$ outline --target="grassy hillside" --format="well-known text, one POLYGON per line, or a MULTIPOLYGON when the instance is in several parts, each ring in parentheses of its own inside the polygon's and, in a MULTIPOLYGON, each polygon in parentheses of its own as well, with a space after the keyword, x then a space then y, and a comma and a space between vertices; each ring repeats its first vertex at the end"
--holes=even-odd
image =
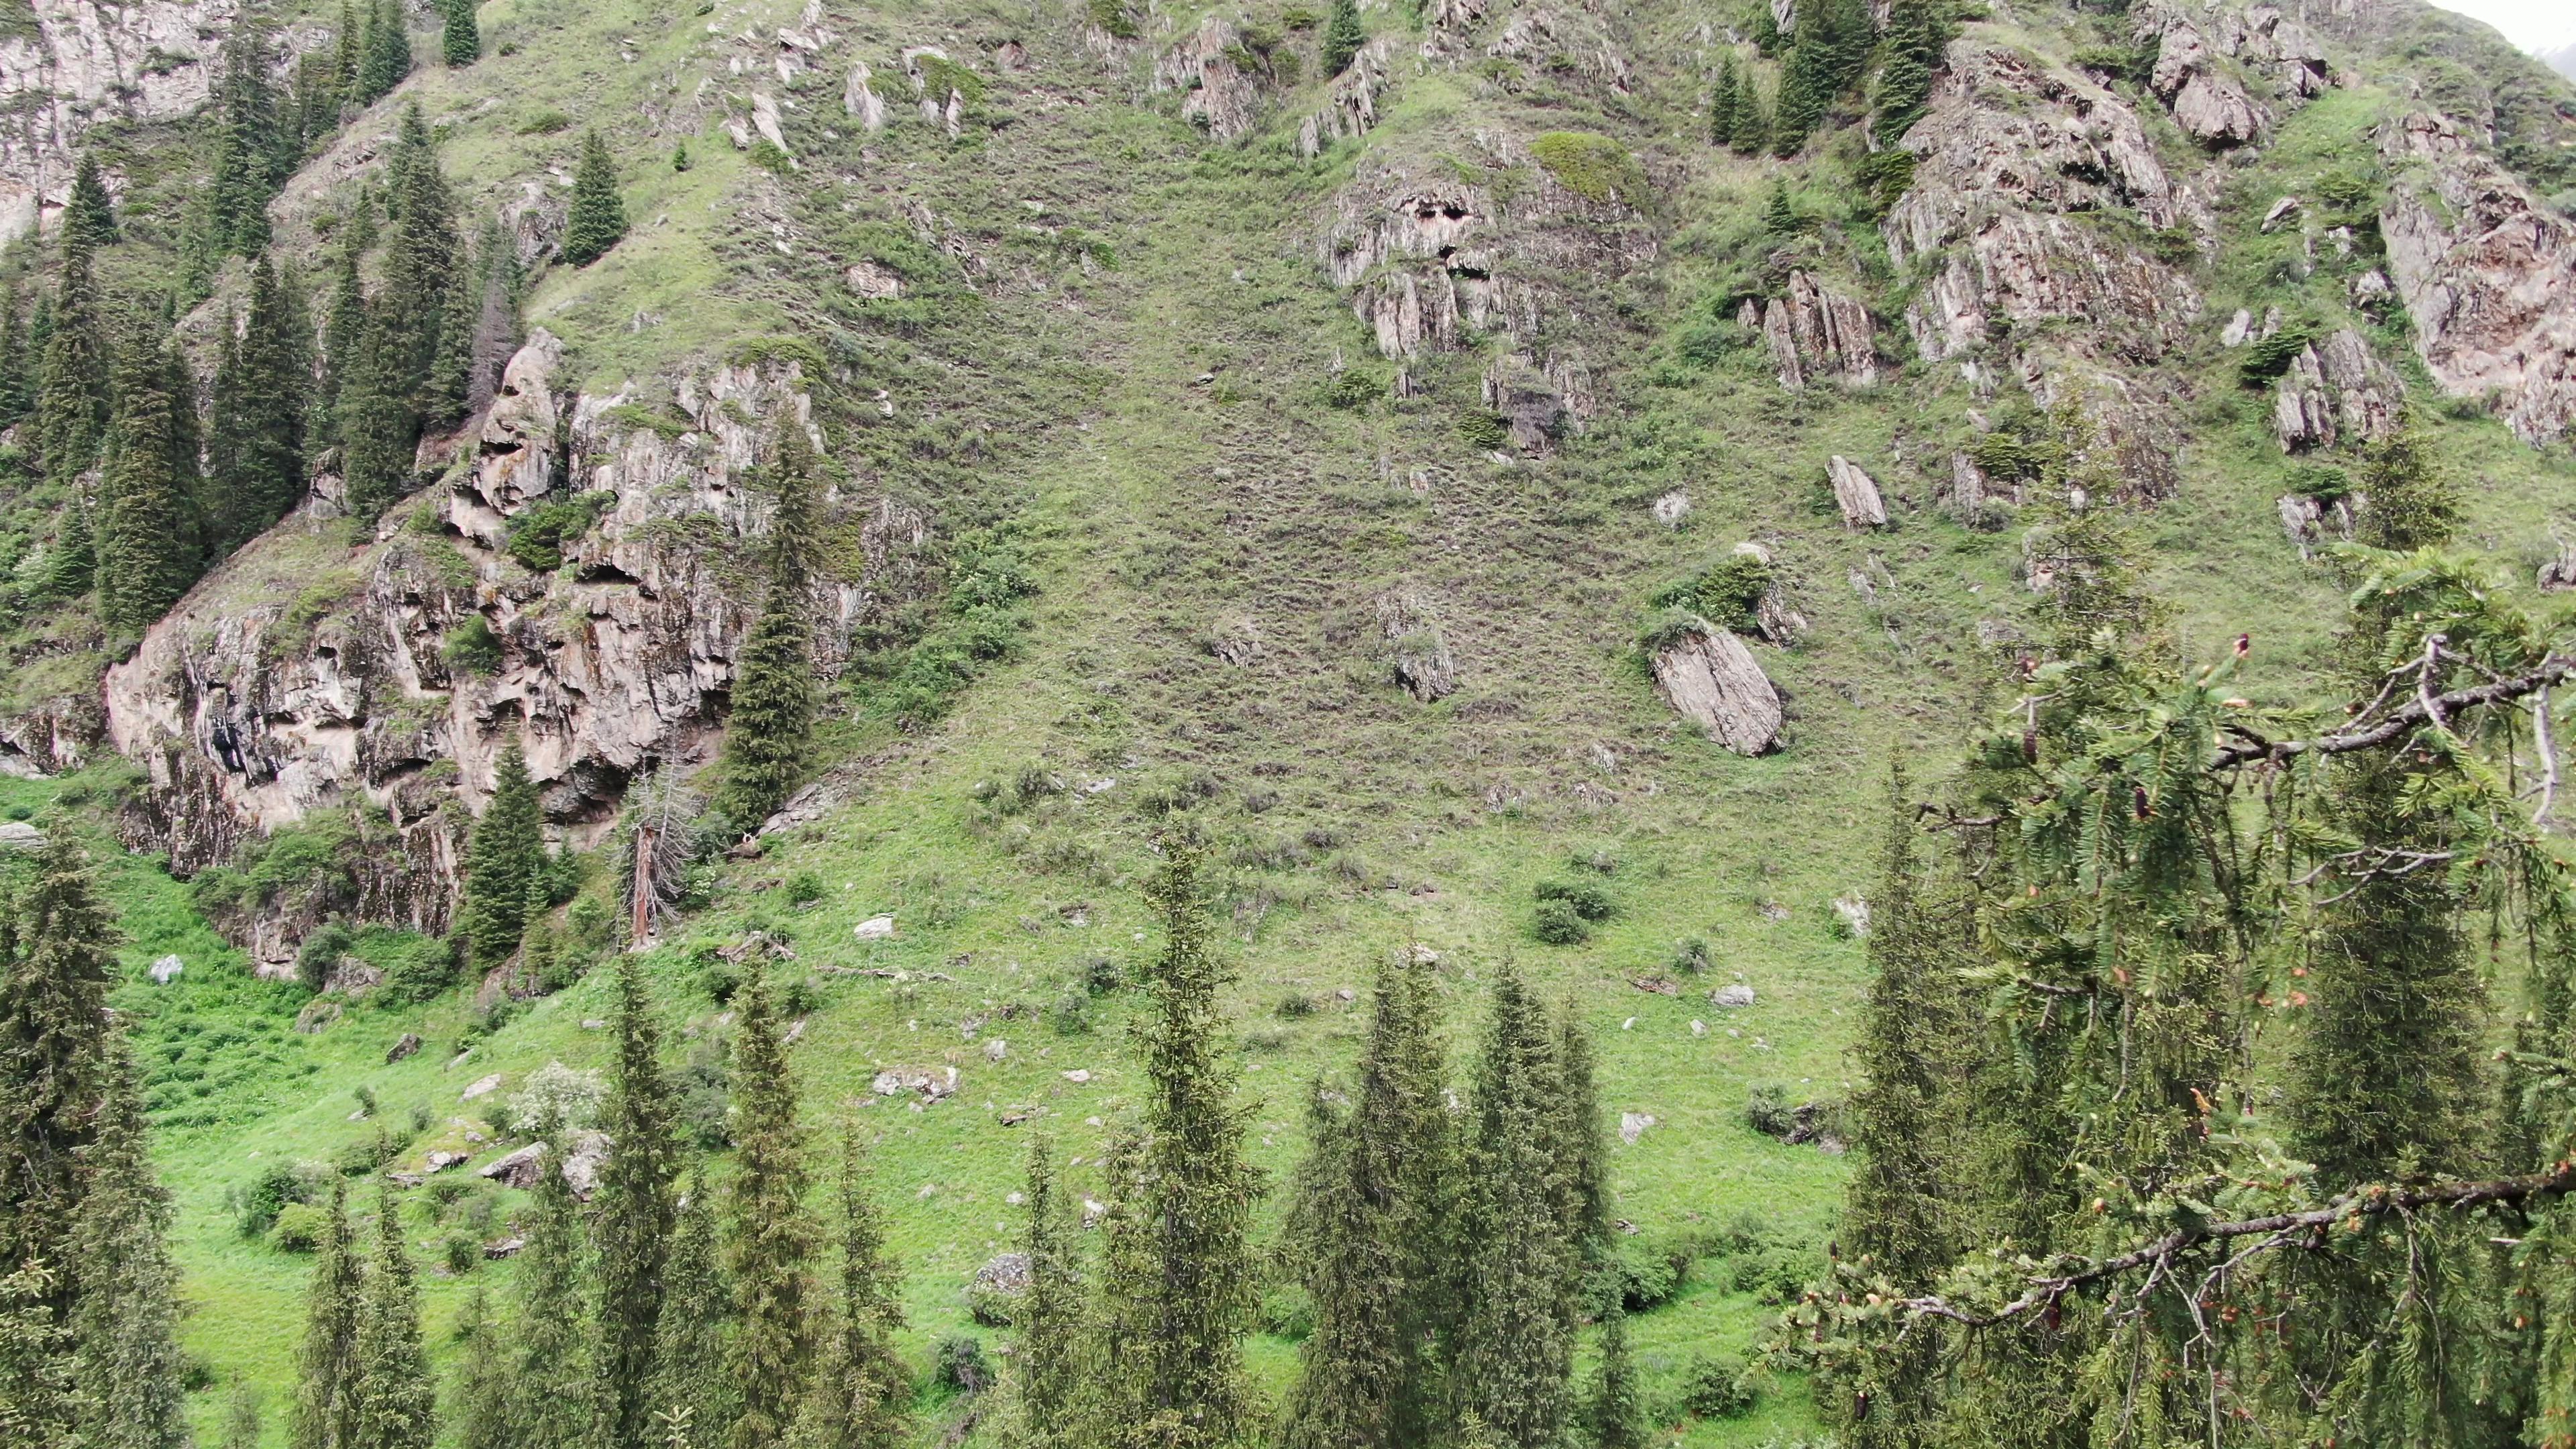
MULTIPOLYGON (((1947 367, 1909 360, 1875 389, 1784 391, 1733 313, 1744 279, 1787 251, 1866 291, 1891 354, 1905 352, 1900 291, 1841 134, 1784 163, 1709 148, 1700 96, 1713 42, 1680 13, 1640 20, 1633 89, 1609 93, 1518 62, 1404 75, 1370 136, 1296 154, 1321 83, 1272 86, 1250 137, 1217 143, 1141 82, 1145 50, 1095 57, 1071 14, 987 4, 660 7, 498 0, 481 11, 489 59, 465 72, 423 70, 288 188, 298 245, 407 99, 443 128, 442 160, 475 216, 601 127, 620 156, 635 233, 603 264, 541 277, 526 315, 567 339, 579 386, 653 403, 679 369, 758 337, 810 347, 849 483, 930 506, 952 544, 1006 548, 1036 585, 1006 642, 932 721, 896 708, 903 639, 838 694, 815 766, 831 807, 712 875, 706 900, 648 954, 648 970, 698 1081, 717 1063, 725 948, 758 930, 792 945, 803 1027, 792 1054, 815 1134, 867 1127, 919 1365, 969 1323, 961 1288, 1022 1226, 1011 1205, 1030 1136, 1051 1136, 1081 1191, 1138 1090, 1120 981, 1156 943, 1137 890, 1161 834, 1194 831, 1216 852, 1237 977, 1229 995, 1261 1163, 1279 1183, 1303 1147, 1304 1093, 1349 1061, 1374 965, 1405 949, 1438 952, 1453 1045, 1471 1042, 1493 971, 1507 960, 1581 1012, 1600 1042, 1604 1107, 1654 1120, 1611 1158, 1631 1246, 1698 1249, 1681 1290, 1633 1327, 1656 1414, 1691 1446, 1780 1443, 1817 1430, 1800 1384, 1780 1381, 1749 1418, 1690 1422, 1678 1402, 1695 1360, 1738 1360, 1830 1232, 1845 1162, 1753 1130, 1750 1097, 1839 1098, 1865 957, 1842 910, 1870 889, 1891 760, 1937 775, 1982 713, 2025 607, 2020 525, 1973 530, 1934 503, 1951 452, 1999 407, 1947 367), (1544 113, 1554 129, 1612 135, 1650 181, 1651 262, 1566 284, 1581 305, 1549 323, 1585 344, 1604 407, 1548 457, 1509 456, 1479 436, 1478 356, 1428 358, 1406 398, 1327 274, 1323 239, 1333 199, 1376 164, 1424 159, 1503 185, 1461 138, 1544 113), (1759 656, 1790 704, 1786 748, 1751 760, 1719 750, 1659 702, 1635 640, 1653 594, 1753 539, 1767 546, 1810 633, 1759 656), (1400 588, 1427 597, 1463 682, 1431 705, 1398 687, 1373 601, 1400 588), (898 50, 927 42, 973 62, 983 85, 960 138, 911 116, 898 50), (1616 911, 1582 944, 1543 945, 1530 930, 1542 882, 1597 884, 1616 911), (1823 488, 1829 455, 1864 462, 1892 496, 1888 530, 1846 531, 1823 488), (744 35, 819 24, 845 40, 782 81, 740 69, 744 35), (783 99, 792 167, 726 138, 754 82, 783 99), (872 137, 840 105, 847 59, 867 58, 899 119, 872 137), (873 1095, 879 1069, 956 1065, 964 1085, 944 1102, 873 1095), (902 299, 855 298, 840 275, 861 259, 905 274, 902 299), (1802 223, 1790 238, 1765 223, 1775 178, 1802 223), (1710 991, 1741 980, 1757 1004, 1722 1010, 1710 991), (1651 507, 1678 489, 1693 506, 1671 527, 1651 507), (894 938, 862 942, 853 928, 887 913, 894 938)), ((498 1151, 498 1107, 539 1067, 601 1065, 604 971, 497 1020, 463 986, 422 1007, 360 1002, 316 1033, 294 1030, 306 991, 262 980, 192 912, 188 887, 99 841, 130 940, 118 1008, 134 1021, 179 1218, 200 1436, 216 1439, 230 1384, 257 1386, 279 1443, 307 1258, 240 1231, 241 1195, 272 1163, 355 1164, 383 1131, 398 1170, 437 1150, 498 1151), (167 952, 187 966, 166 988, 142 973, 167 952)), ((2179 494, 2136 517, 2180 650, 2207 657, 2250 629, 2256 692, 2302 694, 2337 619, 2338 582, 2283 537, 2275 500, 2296 481, 2269 427, 2270 388, 2241 388, 2217 331, 2236 307, 2346 317, 2344 272, 2284 266, 2299 237, 2260 231, 2271 202, 2349 164, 2400 93, 2379 74, 2297 111, 2247 165, 2212 162, 2155 114, 2169 165, 2216 178, 2217 256, 2194 264, 2208 309, 2167 369, 2183 398, 2179 494)), ((2529 574, 2576 497, 2576 464, 2435 395, 2419 366, 2408 382, 2443 465, 2470 482, 2470 535, 2529 574)), ((480 1256, 522 1201, 449 1172, 406 1197, 438 1357, 468 1293, 514 1271, 480 1256)), ((0 807, 83 824, 134 782, 107 766, 56 781, 0 781, 0 807)), ((2061 59, 2090 33, 2052 9, 2016 33, 2061 59)), ((1293 1340, 1265 1331, 1253 1358, 1274 1391, 1293 1367, 1293 1340)), ((925 1388, 924 1442, 964 1411, 925 1388)), ((357 948, 388 960, 419 943, 381 932, 357 948)), ((2404 325, 2364 322, 2405 368, 2404 325)), ((1371 11, 1410 70, 1405 21, 1371 11)), ((1150 51, 1196 23, 1155 15, 1150 51)), ((585 898, 614 897, 592 861, 585 898)))

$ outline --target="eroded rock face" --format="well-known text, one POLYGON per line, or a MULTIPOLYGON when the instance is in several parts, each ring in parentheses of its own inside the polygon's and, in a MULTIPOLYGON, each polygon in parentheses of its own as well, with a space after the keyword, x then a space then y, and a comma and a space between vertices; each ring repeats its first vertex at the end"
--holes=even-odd
POLYGON ((2360 334, 2347 327, 2302 350, 2279 381, 2275 397, 2274 426, 2284 451, 2293 453, 2382 437, 2391 429, 2404 391, 2398 377, 2380 362, 2360 334))
POLYGON ((1782 385, 1794 391, 1803 388, 1811 376, 1829 377, 1855 387, 1873 384, 1880 378, 1874 328, 1867 308, 1857 300, 1828 290, 1803 270, 1791 271, 1786 296, 1761 307, 1747 299, 1738 320, 1760 331, 1771 353, 1782 385))
POLYGON ((1206 16, 1197 29, 1157 59, 1153 82, 1156 89, 1186 91, 1182 104, 1183 117, 1201 125, 1218 140, 1233 140, 1252 130, 1259 99, 1259 79, 1236 63, 1243 52, 1239 30, 1231 23, 1213 14, 1206 16))
POLYGON ((2455 396, 2493 396, 2500 418, 2526 441, 2544 445, 2564 437, 2576 420, 2576 225, 2543 207, 2451 119, 2418 111, 2390 124, 2379 139, 2383 156, 2400 172, 2380 215, 2391 280, 2415 324, 2418 351, 2442 389, 2455 396))
MULTIPOLYGON (((746 565, 770 526, 771 503, 741 481, 780 428, 810 426, 795 364, 728 367, 680 382, 675 416, 662 428, 634 425, 626 399, 559 391, 560 345, 542 330, 514 357, 460 479, 392 510, 372 542, 349 554, 310 515, 293 518, 227 560, 145 636, 133 658, 109 670, 104 689, 109 739, 149 772, 149 791, 123 823, 130 845, 167 852, 182 873, 227 861, 248 838, 366 802, 389 816, 393 836, 368 856, 382 876, 357 914, 444 929, 464 837, 506 743, 521 740, 550 824, 578 844, 598 838, 638 773, 708 758, 717 740, 757 573, 746 565), (596 514, 596 527, 568 532, 560 567, 539 573, 510 551, 512 527, 533 509, 569 503, 596 514)), ((818 668, 837 674, 860 618, 917 589, 927 521, 892 501, 834 496, 825 509, 860 517, 861 557, 839 561, 813 592, 818 668)))
POLYGON ((1375 127, 1378 119, 1378 104, 1389 83, 1392 43, 1384 37, 1367 43, 1355 56, 1350 66, 1328 86, 1325 106, 1302 123, 1298 144, 1299 155, 1311 158, 1319 154, 1327 142, 1362 137, 1375 127))
POLYGON ((1427 704, 1454 693, 1459 683, 1458 665, 1426 598, 1413 590, 1394 590, 1373 601, 1380 633, 1389 648, 1394 679, 1418 700, 1427 704))
POLYGON ((1846 529, 1883 528, 1889 520, 1878 486, 1867 472, 1840 455, 1829 458, 1828 471, 1829 481, 1846 529))
POLYGON ((34 35, 0 41, 0 104, 11 120, 0 132, 0 241, 22 235, 67 203, 78 139, 92 126, 119 119, 153 121, 177 118, 205 103, 218 59, 216 52, 238 8, 236 0, 150 0, 121 5, 95 0, 30 0, 34 35))
POLYGON ((1659 691, 1675 711, 1703 728, 1724 748, 1741 755, 1759 755, 1775 747, 1785 718, 1778 694, 1742 640, 1729 631, 1703 627, 1665 645, 1656 653, 1652 665, 1659 691))

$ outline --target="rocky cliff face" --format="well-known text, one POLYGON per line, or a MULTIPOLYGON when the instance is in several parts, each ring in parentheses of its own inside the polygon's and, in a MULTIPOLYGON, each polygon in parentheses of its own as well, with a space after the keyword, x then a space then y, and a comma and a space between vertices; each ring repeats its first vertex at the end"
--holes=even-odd
POLYGON ((2418 351, 2440 385, 2454 395, 2490 398, 2505 423, 2531 443, 2554 443, 2576 425, 2576 223, 2542 205, 2456 121, 2417 111, 2385 127, 2379 141, 2383 157, 2399 175, 2380 217, 2391 279, 2415 324, 2418 351))
MULTIPOLYGON (((680 380, 668 415, 639 419, 632 400, 559 391, 560 344, 542 330, 510 361, 501 394, 442 483, 390 513, 373 537, 346 552, 332 544, 323 500, 242 551, 199 585, 105 681, 108 738, 150 774, 146 798, 125 817, 129 844, 167 852, 182 873, 228 860, 248 837, 361 805, 383 812, 399 845, 383 858, 382 915, 434 931, 445 928, 463 835, 507 741, 521 740, 553 828, 586 845, 613 820, 630 779, 660 767, 712 758, 758 573, 749 564, 769 526, 768 498, 750 479, 779 427, 812 427, 797 364, 730 366, 680 380), (557 568, 518 543, 536 513, 557 527, 572 509, 557 568)), ((900 504, 848 491, 826 505, 859 544, 843 570, 815 586, 818 662, 827 675, 846 662, 852 626, 913 583, 928 523, 900 504)))
POLYGON ((76 144, 89 127, 112 120, 162 121, 184 116, 207 99, 216 53, 238 7, 237 0, 146 0, 128 5, 98 0, 32 0, 25 32, 0 41, 0 193, 0 241, 25 233, 67 203, 76 144))

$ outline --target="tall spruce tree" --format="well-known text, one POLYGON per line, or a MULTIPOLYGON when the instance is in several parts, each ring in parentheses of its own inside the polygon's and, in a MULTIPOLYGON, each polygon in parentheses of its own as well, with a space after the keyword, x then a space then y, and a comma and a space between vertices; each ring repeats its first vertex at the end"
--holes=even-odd
POLYGON ((362 1280, 347 1215, 345 1181, 335 1181, 308 1289, 307 1325, 298 1356, 298 1392, 289 1426, 290 1449, 364 1449, 357 1416, 362 1400, 363 1363, 359 1357, 358 1335, 362 1316, 362 1280))
POLYGON ((746 635, 738 663, 724 753, 725 785, 716 802, 735 830, 750 834, 786 801, 806 770, 815 704, 810 593, 815 539, 813 457, 802 430, 791 424, 782 429, 776 464, 777 505, 772 526, 771 563, 760 615, 746 635))
POLYGON ((1608 1181, 1608 1152, 1595 1073, 1595 1056, 1589 1033, 1581 1022, 1577 1003, 1569 996, 1558 1012, 1556 1058, 1560 1086, 1549 1126, 1548 1147, 1558 1167, 1561 1211, 1566 1242, 1575 1256, 1578 1271, 1589 1271, 1607 1255, 1610 1229, 1610 1189, 1608 1181))
POLYGON ((473 966, 487 971, 507 963, 518 950, 526 922, 531 889, 545 879, 547 871, 539 798, 517 738, 506 745, 496 766, 494 790, 470 837, 460 913, 473 966))
POLYGON ((1126 1155, 1131 1175, 1112 1179, 1112 1189, 1126 1199, 1104 1275, 1110 1335, 1122 1350, 1106 1365, 1111 1444, 1192 1449, 1233 1444, 1251 1430, 1253 1403, 1240 1348, 1254 1309, 1249 1231, 1261 1179, 1244 1157, 1245 1114, 1238 1102, 1215 993, 1228 976, 1213 948, 1197 851, 1175 843, 1145 892, 1164 929, 1164 944, 1148 973, 1149 1013, 1137 1029, 1149 1083, 1141 1138, 1126 1155))
POLYGON ((107 429, 111 393, 109 355, 104 318, 92 268, 92 243, 67 227, 52 301, 49 331, 43 347, 37 402, 36 432, 44 466, 50 477, 70 479, 93 465, 107 429))
POLYGON ((481 39, 477 22, 475 0, 439 0, 442 14, 441 59, 450 68, 469 66, 479 60, 481 53, 481 39))
POLYGON ((1386 1449, 1423 1442, 1439 1418, 1433 1392, 1434 1365, 1427 1360, 1443 1289, 1440 1192, 1448 1171, 1448 1131, 1441 1099, 1441 1058, 1430 964, 1408 949, 1397 964, 1381 965, 1373 995, 1371 1020, 1347 1114, 1335 1112, 1320 1088, 1315 1095, 1315 1138, 1301 1176, 1290 1229, 1302 1278, 1314 1304, 1314 1328, 1301 1347, 1301 1374, 1288 1402, 1282 1442, 1289 1449, 1386 1449))
POLYGON ((1881 145, 1895 145, 1927 111, 1941 40, 1926 0, 1895 0, 1882 44, 1884 55, 1875 91, 1872 133, 1881 145))
POLYGON ((569 1125, 557 1119, 540 1125, 550 1139, 534 1191, 515 1288, 518 1311, 510 1329, 516 1357, 509 1384, 509 1422, 517 1443, 524 1445, 575 1445, 594 1427, 589 1356, 590 1322, 585 1301, 581 1205, 562 1167, 570 1154, 569 1125))
POLYGON ((1649 1439, 1637 1370, 1628 1343, 1626 1310, 1619 1294, 1610 1294, 1600 1318, 1600 1351, 1588 1413, 1591 1441, 1601 1449, 1643 1449, 1649 1439))
MULTIPOLYGON (((363 249, 357 238, 358 224, 354 217, 340 241, 321 333, 321 363, 307 414, 307 434, 323 444, 343 441, 339 418, 344 393, 361 366, 368 329, 367 304, 360 265, 363 249)), ((369 206, 363 192, 356 204, 361 213, 369 206)))
POLYGON ((261 533, 294 507, 304 488, 304 431, 310 391, 310 365, 303 321, 291 278, 282 277, 264 253, 252 263, 250 310, 238 341, 227 335, 212 394, 209 470, 217 539, 225 550, 261 533))
POLYGON ((139 631, 159 619, 194 580, 197 555, 192 536, 193 491, 177 465, 178 454, 193 451, 175 426, 182 403, 170 394, 167 366, 160 345, 147 334, 137 334, 121 351, 116 380, 116 411, 109 435, 109 455, 100 477, 96 531, 100 617, 112 628, 139 631))
POLYGON ((368 6, 356 67, 352 102, 361 107, 372 105, 393 91, 409 75, 413 61, 401 0, 372 0, 368 6))
MULTIPOLYGON (((515 1449, 510 1422, 511 1371, 486 1288, 477 1285, 457 1323, 456 1336, 463 1346, 447 1418, 457 1426, 457 1449, 515 1449)), ((645 1441, 605 1440, 608 1448, 645 1441)))
POLYGON ((105 186, 103 172, 94 155, 83 154, 76 165, 75 174, 61 223, 64 245, 94 248, 116 244, 121 239, 112 202, 105 186))
POLYGON ((1793 155, 1823 120, 1833 103, 1860 82, 1874 36, 1867 0, 1822 0, 1802 7, 1790 43, 1772 116, 1772 147, 1779 155, 1793 155))
POLYGON ((597 1403, 601 1442, 610 1446, 642 1445, 650 1441, 655 1343, 666 1295, 666 1270, 676 1221, 680 1150, 672 1132, 676 1096, 660 1062, 661 1035, 646 988, 641 960, 632 953, 620 953, 616 961, 613 1024, 617 1039, 610 1091, 602 1123, 611 1147, 599 1175, 594 1229, 598 1290, 597 1403))
POLYGON ((732 1398, 739 1406, 723 1440, 726 1449, 771 1449, 784 1441, 805 1388, 810 1361, 811 1265, 814 1231, 803 1202, 809 1179, 793 1081, 764 973, 756 968, 737 995, 739 1014, 731 1078, 735 1085, 736 1169, 728 1192, 725 1259, 740 1315, 728 1363, 732 1398))
POLYGON ((374 14, 374 6, 371 0, 366 20, 362 19, 352 0, 341 0, 330 63, 329 92, 331 103, 331 126, 337 126, 342 110, 363 107, 371 98, 362 98, 359 93, 359 77, 367 42, 368 24, 374 14))
POLYGON ((35 1262, 49 1271, 50 1302, 57 1313, 69 1300, 67 1237, 78 1218, 84 1184, 81 1158, 98 1136, 100 1107, 112 1071, 106 998, 115 974, 116 928, 81 852, 66 830, 55 830, 0 924, 0 1123, 0 1263, 12 1272, 35 1262))
POLYGON ((1319 72, 1328 78, 1339 75, 1348 68, 1366 42, 1366 34, 1355 0, 1334 0, 1327 19, 1319 50, 1319 72))
POLYGON ((1028 1222, 1025 1250, 1029 1259, 1030 1285, 1018 1312, 1019 1350, 1015 1360, 1018 1417, 1023 1441, 1032 1449, 1073 1449, 1082 1442, 1085 1400, 1090 1388, 1091 1361, 1083 1335, 1086 1328, 1078 1233, 1055 1176, 1049 1143, 1042 1137, 1031 1141, 1028 1172, 1028 1222))
POLYGON ((356 347, 355 368, 340 379, 337 433, 342 441, 343 481, 347 512, 364 522, 372 522, 410 489, 421 421, 405 385, 406 328, 396 319, 388 301, 369 304, 363 334, 356 347))
POLYGON ((132 1061, 119 1040, 110 1046, 93 1142, 82 1150, 85 1185, 66 1263, 75 1294, 72 1318, 74 1373, 89 1399, 81 1436, 85 1449, 181 1449, 190 1442, 185 1413, 185 1364, 176 1341, 178 1275, 166 1243, 171 1213, 169 1195, 156 1178, 149 1159, 148 1127, 132 1061))
POLYGON ((455 281, 460 245, 452 218, 453 204, 425 118, 416 102, 405 107, 389 168, 389 205, 394 224, 384 260, 385 285, 376 309, 394 344, 397 369, 393 384, 408 407, 418 412, 435 358, 448 292, 455 281))
POLYGON ((16 274, 10 273, 0 283, 0 427, 12 426, 29 415, 34 401, 33 379, 27 327, 22 320, 22 297, 16 274))
POLYGON ((829 1302, 808 1396, 792 1437, 796 1449, 890 1449, 901 1439, 907 1376, 891 1337, 904 1321, 898 1296, 899 1270, 886 1252, 855 1123, 845 1137, 839 1199, 841 1273, 829 1302))
POLYGON ((739 1305, 726 1270, 715 1196, 701 1176, 682 1203, 665 1272, 663 1299, 655 1343, 655 1376, 652 1388, 653 1444, 684 1441, 692 1449, 713 1449, 727 1442, 739 1400, 734 1390, 731 1345, 740 1320, 739 1305))
POLYGON ((1739 101, 1738 61, 1734 50, 1730 47, 1722 53, 1712 93, 1710 120, 1711 143, 1721 147, 1733 147, 1737 131, 1737 109, 1739 101))
POLYGON ((237 1379, 226 1406, 221 1449, 259 1449, 263 1433, 262 1399, 256 1386, 246 1379, 237 1379))
POLYGON ((435 1391, 422 1338, 416 1280, 403 1240, 398 1201, 390 1179, 379 1180, 376 1255, 362 1287, 354 1341, 354 1359, 358 1386, 352 1418, 353 1449, 427 1449, 435 1440, 435 1391))
POLYGON ((74 1376, 68 1332, 58 1320, 53 1303, 59 1292, 55 1273, 42 1261, 29 1261, 0 1275, 0 1449, 78 1449, 80 1425, 92 1412, 91 1399, 74 1376))
POLYGON ((237 25, 226 43, 215 101, 214 153, 204 197, 207 237, 216 255, 258 256, 269 239, 267 204, 290 169, 297 150, 282 139, 277 100, 269 82, 264 28, 255 22, 237 25))
POLYGON ((1578 1254, 1567 1233, 1567 1174, 1553 1149, 1563 1083, 1556 1031, 1515 970, 1505 967, 1494 987, 1492 1015, 1475 1068, 1464 1191, 1455 1247, 1463 1261, 1465 1303, 1451 1380, 1453 1409, 1461 1416, 1472 1414, 1507 1449, 1548 1449, 1569 1424, 1578 1254))
POLYGON ((607 253, 624 237, 628 223, 619 188, 614 161, 596 130, 585 133, 576 170, 565 235, 560 250, 564 260, 575 267, 585 266, 607 253))

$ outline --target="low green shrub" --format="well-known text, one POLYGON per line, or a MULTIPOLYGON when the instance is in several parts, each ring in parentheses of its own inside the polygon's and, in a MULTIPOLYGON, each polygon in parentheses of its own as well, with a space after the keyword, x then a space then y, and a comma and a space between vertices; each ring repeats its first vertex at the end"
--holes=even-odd
POLYGON ((1616 904, 1606 888, 1596 881, 1551 879, 1538 882, 1534 893, 1541 902, 1562 901, 1585 922, 1598 923, 1611 919, 1616 914, 1616 904))
POLYGON ((1541 900, 1534 914, 1532 932, 1536 939, 1545 944, 1558 945, 1580 944, 1590 937, 1590 926, 1570 903, 1560 900, 1541 900))

